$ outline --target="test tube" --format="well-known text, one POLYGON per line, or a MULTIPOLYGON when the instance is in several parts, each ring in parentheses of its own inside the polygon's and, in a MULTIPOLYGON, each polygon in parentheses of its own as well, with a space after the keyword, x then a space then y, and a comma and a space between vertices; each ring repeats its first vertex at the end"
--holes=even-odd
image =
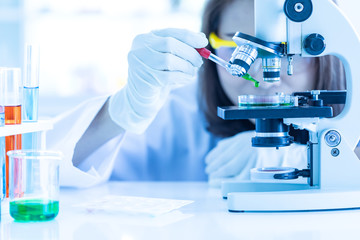
MULTIPOLYGON (((38 113, 39 91, 39 69, 40 49, 38 45, 31 44, 27 44, 26 47, 24 69, 23 95, 22 114, 22 122, 38 122, 38 113)), ((22 139, 22 149, 38 149, 38 135, 35 131, 34 133, 29 133, 23 134, 22 139)))
MULTIPOLYGON (((5 186, 5 154, 6 156, 5 147, 5 137, 1 136, 0 137, 0 215, 1 213, 1 201, 4 197, 6 193, 5 192, 6 187, 5 186)), ((0 130, 5 124, 5 117, 4 98, 4 80, 1 76, 2 73, 0 68, 0 130)))
MULTIPOLYGON (((4 82, 4 95, 5 117, 5 125, 12 125, 21 124, 21 109, 22 95, 22 91, 21 70, 18 68, 2 68, 2 75, 4 82)), ((7 136, 5 138, 5 152, 12 150, 21 149, 21 134, 17 135, 7 136)), ((6 196, 7 198, 9 195, 9 158, 10 157, 6 156, 5 166, 6 196)))
POLYGON ((22 104, 23 110, 23 122, 35 122, 38 120, 38 116, 39 82, 39 57, 40 51, 39 46, 27 44, 26 47, 25 61, 24 68, 25 66, 23 89, 23 106, 22 104))

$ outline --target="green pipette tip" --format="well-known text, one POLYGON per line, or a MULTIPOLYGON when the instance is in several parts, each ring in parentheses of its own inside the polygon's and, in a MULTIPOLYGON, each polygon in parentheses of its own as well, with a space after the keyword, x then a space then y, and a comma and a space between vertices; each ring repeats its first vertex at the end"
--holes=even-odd
POLYGON ((254 82, 254 86, 257 87, 259 87, 259 82, 253 78, 248 73, 242 76, 242 78, 245 78, 243 79, 248 80, 254 82))

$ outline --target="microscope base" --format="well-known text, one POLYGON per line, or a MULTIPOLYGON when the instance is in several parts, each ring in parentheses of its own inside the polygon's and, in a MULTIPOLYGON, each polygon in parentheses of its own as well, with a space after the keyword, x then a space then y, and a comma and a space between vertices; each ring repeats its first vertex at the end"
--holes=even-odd
POLYGON ((232 212, 254 211, 257 212, 290 211, 318 211, 329 210, 352 209, 360 208, 360 191, 351 191, 331 189, 332 190, 314 189, 310 189, 308 190, 270 192, 237 192, 229 193, 227 197, 228 206, 228 210, 232 212))

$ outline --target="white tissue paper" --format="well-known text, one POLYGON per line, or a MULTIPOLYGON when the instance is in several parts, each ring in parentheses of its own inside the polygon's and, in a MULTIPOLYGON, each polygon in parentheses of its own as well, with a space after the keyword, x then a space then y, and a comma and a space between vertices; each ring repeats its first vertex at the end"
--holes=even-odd
POLYGON ((138 215, 156 217, 170 212, 176 209, 180 208, 193 202, 194 201, 188 200, 179 200, 173 199, 153 198, 142 197, 128 196, 121 196, 109 195, 100 199, 75 205, 73 206, 82 209, 89 213, 102 212, 114 214, 138 215))

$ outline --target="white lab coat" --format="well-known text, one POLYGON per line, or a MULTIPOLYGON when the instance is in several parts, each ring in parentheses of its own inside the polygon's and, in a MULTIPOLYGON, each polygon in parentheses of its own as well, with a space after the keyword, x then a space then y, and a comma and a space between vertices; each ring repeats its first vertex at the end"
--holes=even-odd
POLYGON ((91 155, 77 168, 72 165, 72 159, 75 146, 78 141, 105 102, 108 96, 91 99, 81 104, 71 111, 60 116, 55 119, 54 129, 47 133, 47 144, 48 148, 60 150, 65 154, 60 169, 60 183, 64 186, 88 187, 106 181, 110 178, 116 180, 194 180, 206 180, 204 157, 216 144, 220 140, 206 130, 206 122, 198 106, 196 94, 196 85, 195 83, 173 91, 168 100, 155 119, 144 134, 138 135, 127 132, 120 136, 113 138, 98 149, 91 155))

